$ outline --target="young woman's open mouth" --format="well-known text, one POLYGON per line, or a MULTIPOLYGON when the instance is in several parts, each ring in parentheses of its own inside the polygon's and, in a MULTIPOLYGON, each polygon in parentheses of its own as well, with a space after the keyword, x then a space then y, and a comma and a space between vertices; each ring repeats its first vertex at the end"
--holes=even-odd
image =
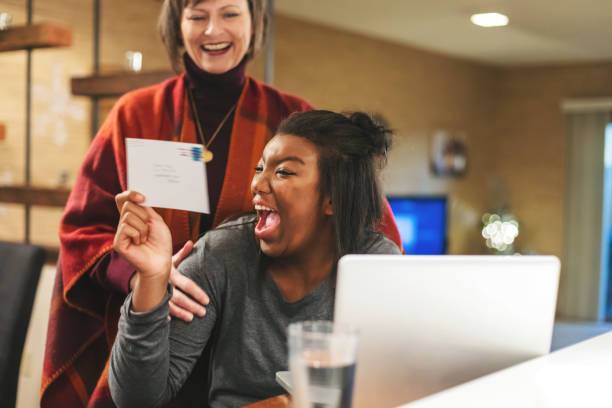
POLYGON ((205 52, 210 55, 220 55, 226 52, 231 48, 232 44, 231 42, 218 42, 220 43, 215 43, 205 44, 201 46, 201 49, 205 52))
POLYGON ((260 239, 264 239, 270 236, 276 230, 280 223, 280 218, 279 213, 275 210, 269 207, 258 204, 254 206, 258 216, 258 222, 255 228, 255 233, 256 237, 260 239))

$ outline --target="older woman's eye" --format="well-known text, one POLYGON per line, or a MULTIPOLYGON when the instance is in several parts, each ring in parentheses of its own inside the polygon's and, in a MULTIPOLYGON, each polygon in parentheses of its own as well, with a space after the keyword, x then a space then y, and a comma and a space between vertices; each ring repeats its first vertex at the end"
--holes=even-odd
POLYGON ((255 172, 258 173, 262 172, 263 171, 263 167, 262 166, 258 166, 254 168, 255 172))
POLYGON ((231 18, 236 17, 240 14, 239 13, 233 12, 228 12, 227 14, 226 12, 224 16, 227 18, 231 18))

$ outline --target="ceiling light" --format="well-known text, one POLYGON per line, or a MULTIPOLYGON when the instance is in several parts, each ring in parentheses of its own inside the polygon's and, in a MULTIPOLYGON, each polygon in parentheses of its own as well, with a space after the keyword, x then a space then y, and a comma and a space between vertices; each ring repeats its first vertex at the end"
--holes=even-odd
POLYGON ((475 14, 470 17, 471 22, 476 25, 484 27, 496 27, 503 26, 507 25, 509 20, 507 16, 499 13, 478 13, 480 14, 475 14))

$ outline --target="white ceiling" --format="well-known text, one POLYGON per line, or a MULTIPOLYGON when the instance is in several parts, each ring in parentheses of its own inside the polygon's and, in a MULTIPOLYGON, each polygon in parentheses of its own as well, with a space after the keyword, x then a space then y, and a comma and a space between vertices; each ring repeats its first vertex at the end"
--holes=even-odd
POLYGON ((277 13, 420 48, 497 65, 528 65, 569 62, 612 60, 612 0, 275 0, 275 9, 277 13), (473 25, 469 20, 471 13, 499 11, 509 16, 510 22, 507 27, 483 28, 473 25))

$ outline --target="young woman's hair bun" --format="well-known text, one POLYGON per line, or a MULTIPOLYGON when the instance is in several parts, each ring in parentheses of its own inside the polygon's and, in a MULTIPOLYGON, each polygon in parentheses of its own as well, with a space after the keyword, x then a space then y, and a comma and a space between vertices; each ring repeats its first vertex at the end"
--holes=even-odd
POLYGON ((392 140, 392 131, 382 116, 375 114, 368 114, 361 112, 349 112, 344 114, 354 125, 360 128, 365 136, 369 139, 370 148, 367 153, 372 156, 377 156, 386 159, 388 150, 391 148, 392 140))

